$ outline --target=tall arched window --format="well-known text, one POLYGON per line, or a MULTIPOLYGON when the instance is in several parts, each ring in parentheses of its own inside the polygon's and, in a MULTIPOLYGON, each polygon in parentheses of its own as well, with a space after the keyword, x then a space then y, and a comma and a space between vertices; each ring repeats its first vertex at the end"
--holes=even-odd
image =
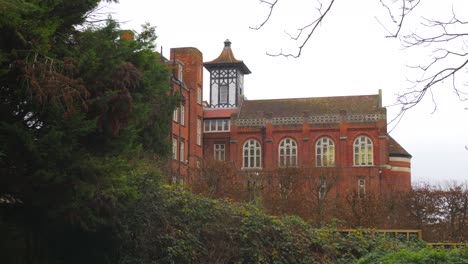
POLYGON ((246 168, 261 168, 261 148, 260 144, 257 140, 253 139, 252 139, 245 141, 243 148, 243 167, 246 168))
POLYGON ((317 141, 316 146, 316 166, 319 167, 325 167, 334 166, 335 164, 335 149, 333 141, 330 138, 326 137, 322 137, 317 141))
POLYGON ((354 142, 354 165, 357 166, 371 166, 374 164, 373 159, 373 144, 370 138, 366 136, 359 136, 354 142))
POLYGON ((286 138, 281 141, 279 147, 279 166, 282 167, 293 167, 297 166, 297 146, 296 142, 292 139, 290 138, 286 138))

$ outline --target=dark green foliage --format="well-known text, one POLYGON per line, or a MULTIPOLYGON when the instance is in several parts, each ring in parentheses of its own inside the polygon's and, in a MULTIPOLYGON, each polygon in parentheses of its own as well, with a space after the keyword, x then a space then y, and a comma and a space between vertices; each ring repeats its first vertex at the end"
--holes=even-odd
POLYGON ((168 154, 169 147, 167 137, 175 99, 169 96, 169 72, 160 55, 153 51, 156 37, 153 28, 147 25, 135 40, 120 39, 121 31, 116 23, 110 19, 99 26, 82 27, 82 23, 100 1, 96 0, 40 1, 26 1, 6 0, 0 2, 0 156, 0 229, 8 231, 8 235, 2 236, 0 244, 5 246, 10 238, 18 243, 9 246, 17 248, 25 261, 37 263, 63 262, 68 263, 112 263, 107 257, 117 258, 118 240, 115 231, 117 215, 140 197, 139 185, 159 182, 154 157, 162 158, 168 154), (81 25, 82 30, 75 29, 81 25))

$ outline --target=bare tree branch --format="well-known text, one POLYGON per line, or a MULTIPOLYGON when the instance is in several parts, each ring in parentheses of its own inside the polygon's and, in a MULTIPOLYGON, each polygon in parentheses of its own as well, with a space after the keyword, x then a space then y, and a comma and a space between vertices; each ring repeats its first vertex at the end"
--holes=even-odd
POLYGON ((259 0, 261 4, 263 3, 269 5, 270 10, 269 13, 266 18, 259 26, 253 27, 248 27, 251 29, 258 30, 262 28, 269 20, 271 16, 275 6, 279 0, 276 0, 272 3, 263 0, 259 0))
MULTIPOLYGON (((336 0, 329 1, 324 5, 321 0, 317 0, 319 7, 317 9, 318 15, 309 23, 297 29, 297 34, 285 33, 294 41, 299 41, 298 50, 296 53, 284 53, 282 50, 278 53, 266 53, 270 56, 280 56, 297 58, 301 56, 303 48, 307 45, 311 37, 316 31, 318 27, 331 9, 336 0), (305 39, 300 37, 305 34, 305 39)), ((389 17, 392 23, 396 25, 396 29, 392 30, 389 30, 376 18, 379 23, 383 26, 388 33, 387 38, 395 38, 399 36, 400 31, 404 24, 405 17, 419 5, 420 0, 378 0, 387 11, 389 17)), ((268 23, 279 0, 272 2, 260 0, 260 4, 267 4, 270 10, 267 16, 259 26, 251 27, 251 29, 258 30, 268 23)))
POLYGON ((396 38, 399 34, 402 27, 405 19, 410 12, 412 11, 419 5, 420 1, 421 0, 402 0, 402 5, 400 18, 395 34, 387 36, 385 37, 391 37, 396 38), (408 2, 408 6, 407 4, 408 2))
MULTIPOLYGON (((436 95, 433 90, 436 86, 449 85, 451 91, 462 101, 468 100, 468 25, 468 21, 461 19, 455 13, 453 5, 451 11, 452 15, 447 21, 434 18, 421 17, 420 29, 407 33, 410 30, 402 30, 405 24, 409 23, 407 18, 420 4, 422 0, 378 0, 380 4, 386 11, 387 16, 385 20, 376 19, 387 32, 386 38, 399 38, 406 49, 417 47, 421 49, 431 47, 430 60, 415 66, 408 66, 409 70, 414 70, 418 73, 418 77, 407 80, 413 85, 405 91, 397 95, 396 105, 401 107, 399 114, 390 122, 398 124, 406 111, 414 107, 429 94, 434 106, 433 112, 437 110, 436 95)), ((270 56, 280 56, 297 58, 301 56, 303 49, 326 17, 334 4, 336 0, 316 0, 319 4, 314 12, 310 23, 298 28, 294 35, 285 31, 291 41, 298 42, 297 52, 291 52, 266 53, 270 56)), ((251 28, 257 30, 261 28, 272 19, 274 9, 279 0, 272 1, 260 0, 260 2, 269 6, 270 12, 264 21, 257 27, 251 28)))
POLYGON ((437 108, 436 101, 432 92, 432 88, 447 81, 451 84, 451 88, 460 101, 464 101, 468 100, 468 95, 467 82, 459 82, 457 77, 465 77, 466 81, 466 72, 468 69, 468 47, 466 39, 468 35, 468 28, 464 25, 468 25, 468 22, 459 20, 453 12, 451 19, 445 22, 443 21, 423 18, 422 25, 429 29, 427 35, 425 35, 413 32, 403 37, 403 43, 406 48, 423 47, 432 47, 433 49, 430 61, 421 65, 413 66, 408 66, 408 68, 416 70, 420 72, 420 77, 412 80, 413 86, 406 92, 401 93, 397 97, 397 102, 402 106, 399 115, 417 105, 425 96, 427 92, 431 92, 431 98, 434 104, 434 112, 437 108))
POLYGON ((327 7, 326 8, 325 12, 322 13, 322 5, 319 1, 320 6, 317 10, 319 14, 318 18, 315 19, 315 20, 308 24, 298 29, 297 28, 298 32, 296 36, 290 35, 292 34, 287 33, 285 34, 289 35, 292 40, 297 41, 298 41, 300 37, 303 33, 305 31, 307 35, 307 36, 302 42, 298 48, 298 52, 294 54, 292 53, 283 53, 282 51, 279 53, 274 54, 270 53, 267 52, 267 55, 275 57, 278 56, 290 57, 297 58, 301 56, 302 50, 308 42, 309 40, 330 10, 333 5, 335 1, 336 0, 331 0, 327 7))

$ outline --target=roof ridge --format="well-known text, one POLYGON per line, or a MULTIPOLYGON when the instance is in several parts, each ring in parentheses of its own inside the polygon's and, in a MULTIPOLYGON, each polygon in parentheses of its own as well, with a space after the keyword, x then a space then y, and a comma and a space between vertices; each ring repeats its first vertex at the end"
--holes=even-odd
POLYGON ((370 94, 366 95, 349 95, 331 96, 327 96, 309 97, 305 97, 287 98, 280 98, 262 99, 250 99, 245 101, 264 101, 279 100, 277 101, 284 100, 291 100, 310 99, 321 99, 332 98, 357 97, 377 96, 380 96, 377 94, 370 94))

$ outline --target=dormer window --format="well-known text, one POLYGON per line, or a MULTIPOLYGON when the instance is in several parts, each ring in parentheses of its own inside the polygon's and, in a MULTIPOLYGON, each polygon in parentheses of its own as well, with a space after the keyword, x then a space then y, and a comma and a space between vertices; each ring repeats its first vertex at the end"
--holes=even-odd
POLYGON ((205 119, 204 122, 204 132, 229 132, 230 130, 230 120, 228 119, 205 119))

